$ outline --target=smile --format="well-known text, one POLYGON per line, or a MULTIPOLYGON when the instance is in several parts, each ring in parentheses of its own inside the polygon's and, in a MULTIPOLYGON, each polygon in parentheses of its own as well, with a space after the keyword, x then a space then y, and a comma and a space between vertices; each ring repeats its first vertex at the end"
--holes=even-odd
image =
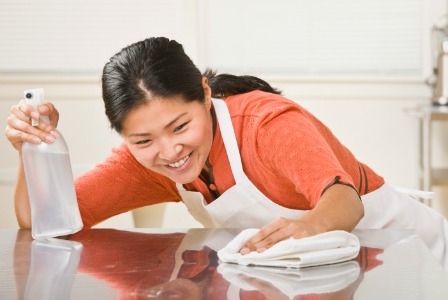
POLYGON ((188 155, 184 157, 178 161, 174 163, 170 164, 168 164, 170 167, 177 168, 181 167, 186 163, 190 156, 189 153, 188 155))

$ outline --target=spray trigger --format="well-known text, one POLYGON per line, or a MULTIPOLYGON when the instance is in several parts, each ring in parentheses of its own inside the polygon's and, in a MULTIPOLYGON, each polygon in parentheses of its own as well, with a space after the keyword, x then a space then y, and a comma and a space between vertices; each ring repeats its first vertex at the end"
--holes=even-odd
MULTIPOLYGON (((42 103, 44 102, 44 89, 42 88, 36 88, 38 89, 34 89, 26 90, 25 89, 24 94, 26 101, 27 104, 31 105, 36 108, 42 103)), ((31 126, 35 126, 39 125, 39 120, 31 119, 31 126)))

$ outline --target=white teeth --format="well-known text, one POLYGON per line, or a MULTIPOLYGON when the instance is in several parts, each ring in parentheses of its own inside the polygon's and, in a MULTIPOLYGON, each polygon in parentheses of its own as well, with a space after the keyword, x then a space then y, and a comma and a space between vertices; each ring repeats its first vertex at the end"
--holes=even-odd
POLYGON ((189 159, 189 155, 186 156, 178 161, 174 163, 170 164, 169 165, 169 166, 174 168, 178 168, 184 165, 187 160, 189 159))

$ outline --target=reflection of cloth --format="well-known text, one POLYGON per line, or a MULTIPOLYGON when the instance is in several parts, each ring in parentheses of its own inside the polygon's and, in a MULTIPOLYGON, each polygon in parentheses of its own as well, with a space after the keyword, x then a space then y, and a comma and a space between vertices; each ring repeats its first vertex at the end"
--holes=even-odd
POLYGON ((248 229, 243 231, 237 236, 225 247, 217 252, 220 260, 224 262, 235 263, 243 265, 249 265, 270 266, 300 268, 305 267, 343 262, 357 257, 360 249, 360 244, 358 238, 353 234, 343 231, 332 231, 305 238, 297 239, 289 239, 279 242, 263 252, 252 252, 242 256, 239 251, 245 242, 251 237, 258 232, 258 229, 248 229))
POLYGON ((329 293, 338 291, 346 287, 357 279, 360 273, 360 268, 357 262, 351 261, 332 265, 313 267, 301 269, 291 269, 268 267, 250 266, 252 267, 230 264, 220 264, 217 271, 228 281, 239 288, 245 290, 259 290, 242 276, 242 275, 259 280, 262 284, 269 283, 290 298, 299 295, 329 293))
MULTIPOLYGON (((265 299, 261 293, 254 290, 239 290, 235 285, 228 282, 230 278, 225 278, 216 269, 218 259, 215 251, 209 248, 220 249, 232 240, 240 231, 239 229, 217 229, 213 230, 191 229, 186 233, 148 233, 129 231, 122 231, 111 229, 84 229, 69 238, 83 244, 83 250, 78 270, 107 283, 119 293, 118 299, 141 299, 145 291, 152 287, 163 286, 177 279, 184 279, 193 282, 203 291, 204 299, 265 299), (233 292, 237 293, 235 297, 227 297, 233 292)), ((381 253, 382 249, 361 248, 360 254, 356 259, 363 270, 368 270, 382 263, 376 259, 377 254, 381 253)), ((311 294, 306 297, 313 298, 311 294)), ((298 272, 305 271, 294 269, 298 272)))

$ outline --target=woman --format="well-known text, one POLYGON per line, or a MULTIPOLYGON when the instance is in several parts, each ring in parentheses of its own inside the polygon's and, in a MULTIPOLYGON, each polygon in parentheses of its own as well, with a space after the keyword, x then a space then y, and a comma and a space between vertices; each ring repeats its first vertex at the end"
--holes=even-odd
MULTIPOLYGON (((76 191, 84 226, 89 227, 114 215, 139 207, 164 202, 183 201, 193 216, 207 227, 258 227, 263 229, 242 247, 241 252, 262 251, 279 241, 291 237, 300 238, 332 230, 352 230, 356 228, 414 228, 444 266, 448 266, 447 248, 448 224, 442 216, 406 195, 396 192, 386 184, 382 178, 366 165, 356 160, 352 153, 338 141, 328 128, 302 107, 287 99, 263 80, 249 76, 217 75, 209 71, 202 75, 177 42, 164 38, 151 38, 126 47, 110 59, 103 69, 102 84, 105 111, 112 127, 123 137, 124 143, 102 164, 76 180, 76 191)), ((49 103, 43 105, 37 110, 22 102, 11 109, 6 134, 12 145, 20 152, 23 142, 51 142, 57 135, 54 130, 58 120, 57 110, 49 103), (52 125, 41 124, 37 129, 30 125, 29 117, 36 119, 41 115, 49 115, 52 125)), ((27 190, 22 166, 15 195, 16 213, 20 227, 31 227, 27 190)))

